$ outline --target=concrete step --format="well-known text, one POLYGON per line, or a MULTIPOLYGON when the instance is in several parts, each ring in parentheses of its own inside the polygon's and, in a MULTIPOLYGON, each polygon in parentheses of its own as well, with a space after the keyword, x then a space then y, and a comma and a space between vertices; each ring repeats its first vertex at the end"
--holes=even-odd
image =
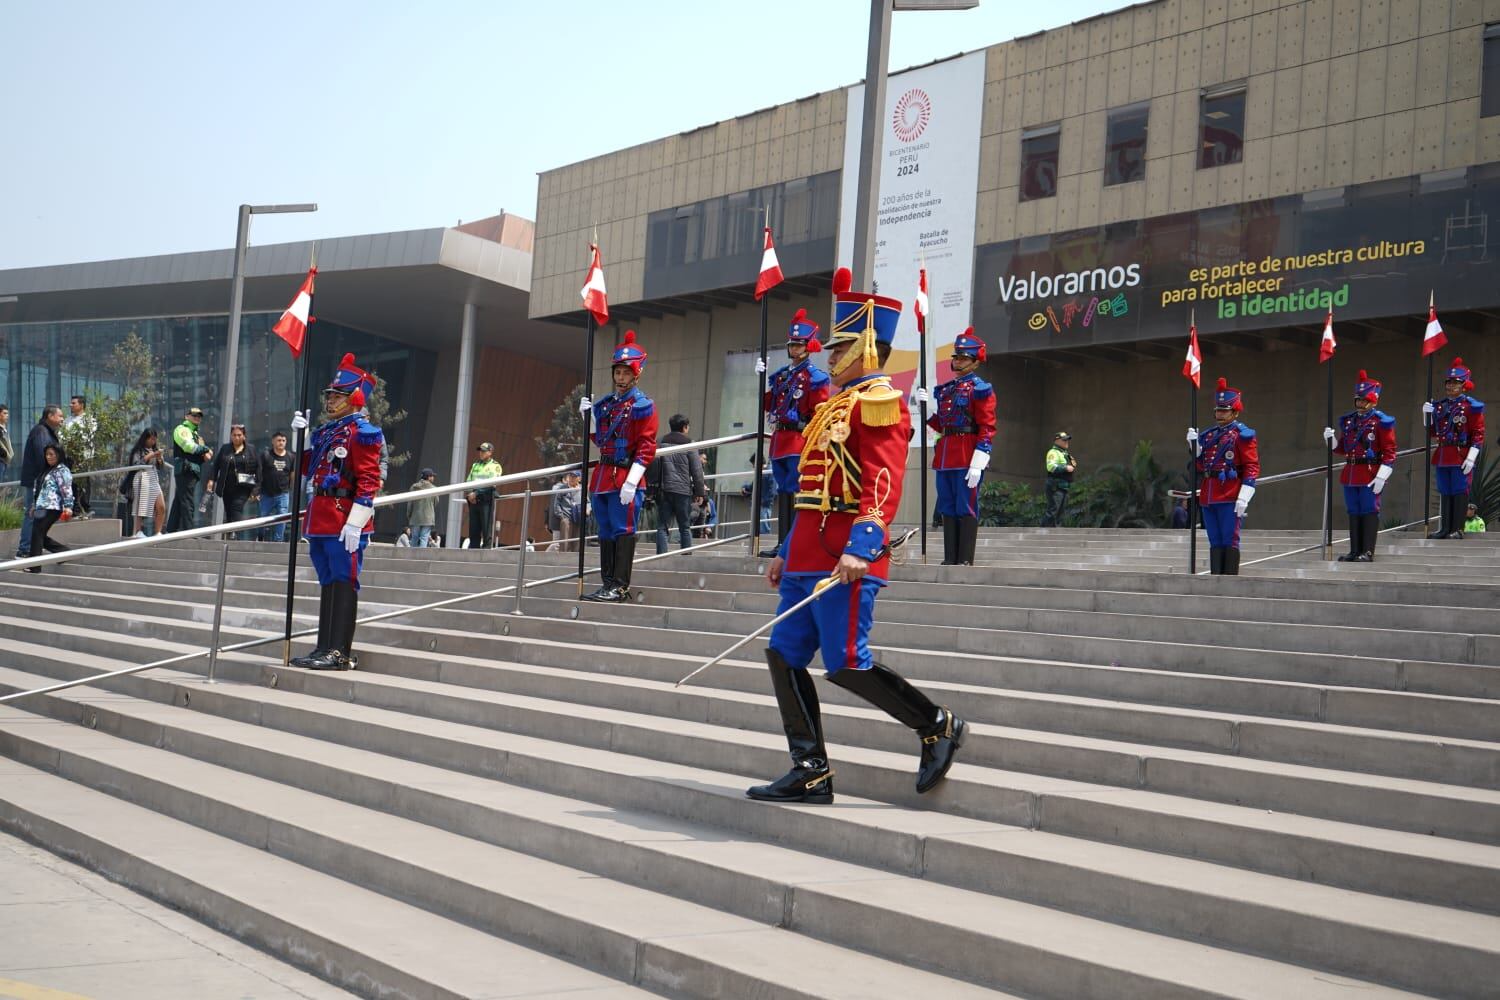
MULTIPOLYGON (((1315 964, 1347 963, 1386 981, 1420 989, 1457 989, 1500 971, 1500 920, 1389 900, 1352 900, 1346 892, 1218 871, 1211 866, 1098 847, 1080 851, 1065 838, 1034 837, 1017 851, 1003 829, 968 831, 953 858, 949 838, 928 838, 923 860, 948 886, 892 876, 767 845, 756 850, 722 844, 711 829, 676 826, 658 830, 656 842, 612 845, 609 830, 640 823, 639 816, 579 817, 577 802, 552 802, 551 829, 529 832, 524 840, 550 842, 549 852, 577 855, 596 876, 600 867, 628 872, 627 879, 685 891, 698 893, 773 921, 789 913, 790 925, 856 948, 880 947, 888 925, 906 918, 905 956, 984 983, 1059 993, 1059 977, 1020 979, 1007 965, 1019 947, 1048 964, 1093 965, 1080 938, 1116 953, 1124 944, 1163 960, 1174 947, 1189 962, 1192 950, 1110 925, 1072 926, 1060 915, 973 890, 975 876, 988 886, 1076 881, 1069 893, 1141 913, 1143 897, 1154 892, 1179 928, 1200 937, 1204 914, 1215 913, 1237 926, 1242 948, 1268 950, 1256 936, 1275 929, 1278 953, 1312 937, 1339 941, 1339 955, 1322 946, 1299 949, 1315 964), (953 939, 958 922, 968 927, 964 944, 984 946, 985 955, 967 952, 953 939), (1421 935, 1392 934, 1383 928, 1420 926, 1421 935)), ((208 812, 254 814, 261 821, 294 828, 283 837, 324 841, 304 848, 303 862, 332 868, 323 851, 336 851, 345 870, 379 871, 407 896, 422 892, 412 882, 442 874, 441 856, 450 871, 485 867, 470 840, 327 804, 326 794, 431 822, 434 814, 464 829, 491 830, 550 812, 526 796, 501 808, 488 782, 450 777, 441 772, 237 723, 213 722, 160 704, 132 703, 84 691, 51 697, 56 711, 102 713, 99 729, 121 732, 161 727, 155 743, 194 754, 194 737, 221 745, 215 758, 237 769, 260 770, 247 756, 283 758, 263 766, 278 774, 302 761, 301 793, 253 778, 217 779, 218 765, 180 760, 164 750, 127 756, 117 765, 85 730, 11 732, 17 757, 57 755, 59 769, 170 813, 201 818, 208 812), (390 784, 411 789, 412 803, 392 808, 390 784), (424 859, 416 872, 391 872, 414 857, 424 859), (359 844, 346 844, 338 831, 360 830, 359 844)), ((506 855, 504 889, 467 875, 470 891, 504 892, 509 907, 574 908, 598 922, 599 900, 543 890, 566 875, 506 855)), ((1216 961, 1229 979, 1253 972, 1294 991, 1307 989, 1308 972, 1230 956, 1216 961)), ((1119 977, 1122 970, 1102 967, 1074 971, 1071 979, 1119 977)), ((699 932, 726 935, 740 929, 700 917, 699 932)), ((1107 995, 1144 995, 1129 980, 1112 984, 1107 995)), ((229 834, 246 823, 237 816, 211 824, 229 834)), ((605 909, 623 913, 640 902, 626 898, 605 909)), ((274 691, 272 701, 294 697, 274 691)))

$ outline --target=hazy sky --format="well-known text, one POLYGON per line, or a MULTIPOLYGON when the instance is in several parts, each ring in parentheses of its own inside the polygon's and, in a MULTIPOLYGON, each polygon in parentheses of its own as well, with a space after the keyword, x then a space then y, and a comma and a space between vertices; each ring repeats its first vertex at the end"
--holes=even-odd
MULTIPOLYGON (((454 224, 505 210, 534 216, 537 172, 862 79, 869 6, 866 0, 576 0, 565 2, 446 0, 418 5, 390 0, 230 3, 78 0, 68 3, 7 3, 0 10, 6 57, 0 61, 0 269, 216 248, 232 244, 238 204, 317 201, 317 215, 257 218, 251 241, 269 243, 454 224)), ((896 70, 1126 6, 1126 0, 984 0, 975 12, 895 14, 890 66, 896 70)))

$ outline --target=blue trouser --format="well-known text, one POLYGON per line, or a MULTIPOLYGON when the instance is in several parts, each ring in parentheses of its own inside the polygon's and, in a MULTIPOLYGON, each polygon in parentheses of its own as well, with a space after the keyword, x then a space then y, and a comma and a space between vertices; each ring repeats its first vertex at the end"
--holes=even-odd
POLYGON ((1463 473, 1461 466, 1434 466, 1436 484, 1439 493, 1444 496, 1461 495, 1470 492, 1472 476, 1463 473))
POLYGON ((968 468, 964 468, 952 470, 938 470, 935 474, 938 498, 937 503, 937 511, 941 516, 959 517, 978 516, 978 486, 971 488, 965 484, 968 468))
POLYGON ((32 510, 35 498, 34 485, 27 485, 25 489, 19 540, 16 554, 16 558, 25 558, 30 556, 33 515, 32 510))
POLYGON ((1240 518, 1235 515, 1235 501, 1228 501, 1202 505, 1200 508, 1211 548, 1239 548, 1240 518))
POLYGON ((593 494, 592 511, 596 521, 600 541, 610 540, 622 536, 635 534, 639 511, 643 498, 643 493, 639 490, 630 505, 621 503, 617 489, 606 492, 593 494))
POLYGON ((664 492, 658 495, 658 523, 656 531, 656 550, 658 554, 667 552, 669 547, 669 523, 675 519, 678 529, 680 548, 687 548, 692 546, 691 523, 692 496, 688 494, 664 492))
POLYGON ((434 525, 414 525, 412 528, 412 547, 419 548, 429 547, 434 525))
POLYGON ((771 469, 775 484, 776 492, 780 494, 794 494, 798 491, 800 483, 800 473, 799 469, 800 455, 792 454, 779 458, 771 458, 771 469))
POLYGON ((1360 486, 1344 485, 1343 490, 1347 513, 1351 516, 1380 513, 1380 496, 1368 485, 1360 486))
POLYGON ((363 533, 358 550, 353 553, 348 552, 338 536, 320 536, 308 538, 309 551, 320 585, 327 586, 334 583, 345 582, 353 583, 355 591, 359 590, 359 575, 365 550, 370 538, 370 533, 363 533))
MULTIPOLYGON (((290 493, 285 493, 276 495, 261 495, 259 502, 259 511, 261 516, 268 516, 274 514, 287 514, 290 510, 290 493)), ((282 523, 262 528, 262 540, 277 542, 283 542, 286 538, 286 524, 282 523)))
MULTIPOLYGON (((820 598, 775 626, 771 632, 770 645, 793 669, 804 669, 809 665, 815 652, 821 651, 825 670, 829 675, 846 667, 859 670, 869 669, 873 661, 867 643, 876 595, 886 581, 867 575, 855 585, 833 584, 820 598)), ((824 574, 784 574, 780 582, 778 615, 809 595, 824 574)))

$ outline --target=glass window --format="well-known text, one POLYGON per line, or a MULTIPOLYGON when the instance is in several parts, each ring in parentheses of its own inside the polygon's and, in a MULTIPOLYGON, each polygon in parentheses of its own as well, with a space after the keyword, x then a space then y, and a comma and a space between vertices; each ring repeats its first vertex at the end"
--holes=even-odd
POLYGON ((1483 38, 1483 58, 1481 108, 1481 117, 1488 117, 1500 115, 1500 24, 1491 24, 1486 26, 1483 38))
POLYGON ((1104 168, 1104 182, 1105 186, 1142 180, 1144 176, 1149 112, 1149 103, 1142 103, 1109 111, 1107 121, 1106 154, 1104 168))
POLYGON ((1022 201, 1052 197, 1056 195, 1058 174, 1058 158, 1060 129, 1057 124, 1022 131, 1020 195, 1022 201))
POLYGON ((1244 126, 1246 95, 1245 85, 1241 83, 1202 94, 1201 102, 1200 133, 1200 168, 1208 168, 1241 162, 1243 157, 1244 126))

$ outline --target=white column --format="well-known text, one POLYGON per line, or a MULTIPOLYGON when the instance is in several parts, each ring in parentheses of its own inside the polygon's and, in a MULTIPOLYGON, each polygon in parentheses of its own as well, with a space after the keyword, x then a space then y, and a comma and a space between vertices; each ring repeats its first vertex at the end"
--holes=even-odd
MULTIPOLYGON (((449 483, 461 481, 467 474, 468 438, 473 394, 475 322, 476 308, 473 303, 466 303, 463 310, 456 391, 455 396, 453 441, 449 483)), ((460 493, 447 497, 448 513, 446 520, 445 545, 458 548, 467 531, 466 515, 467 508, 460 493)))

